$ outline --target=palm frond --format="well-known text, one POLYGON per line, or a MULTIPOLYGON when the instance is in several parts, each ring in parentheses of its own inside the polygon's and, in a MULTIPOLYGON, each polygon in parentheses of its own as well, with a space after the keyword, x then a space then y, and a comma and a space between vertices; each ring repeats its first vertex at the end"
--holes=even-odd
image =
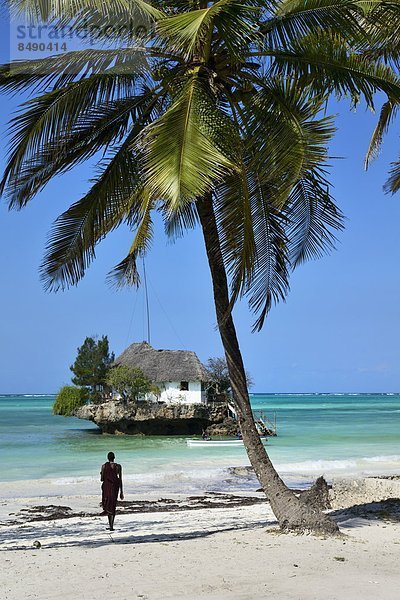
POLYGON ((78 79, 87 79, 93 75, 106 73, 110 75, 119 74, 146 78, 151 73, 146 49, 141 47, 123 47, 118 49, 92 49, 78 50, 46 58, 16 61, 0 66, 0 89, 5 92, 13 93, 21 91, 40 92, 59 89, 78 79))
POLYGON ((371 2, 367 0, 364 2, 361 0, 356 3, 364 8, 364 22, 367 35, 362 39, 358 41, 357 48, 365 51, 368 53, 375 50, 384 49, 384 55, 386 60, 390 62, 392 54, 398 57, 398 50, 400 39, 400 14, 398 2, 395 0, 374 0, 371 2))
POLYGON ((391 167, 389 173, 389 177, 384 186, 385 192, 394 194, 400 190, 400 160, 395 162, 391 163, 391 167))
POLYGON ((109 158, 99 165, 100 172, 91 189, 80 201, 73 205, 57 219, 46 248, 47 252, 41 270, 47 288, 54 290, 62 289, 75 284, 84 276, 86 269, 95 256, 95 246, 113 229, 117 227, 124 221, 133 228, 142 220, 142 204, 144 196, 138 160, 132 149, 133 142, 149 119, 158 99, 157 95, 153 95, 153 90, 149 90, 146 107, 141 107, 139 116, 133 124, 128 134, 118 148, 112 152, 109 158))
POLYGON ((140 286, 140 278, 137 267, 137 258, 145 255, 150 248, 153 237, 153 224, 151 214, 154 207, 154 203, 147 189, 143 189, 137 196, 135 204, 137 207, 135 211, 137 228, 136 233, 128 254, 108 275, 108 280, 118 288, 128 285, 140 286))
POLYGON ((179 207, 172 213, 161 208, 160 209, 163 214, 165 232, 168 238, 172 240, 183 237, 184 233, 189 229, 194 229, 198 223, 198 216, 196 208, 196 202, 187 203, 179 207))
POLYGON ((99 114, 97 119, 94 114, 87 115, 88 121, 93 123, 93 127, 81 127, 57 142, 44 143, 39 152, 20 165, 18 171, 18 184, 13 176, 8 183, 12 189, 12 207, 22 207, 39 192, 43 189, 54 176, 67 172, 76 165, 86 160, 118 139, 126 133, 132 113, 132 103, 126 101, 107 104, 104 108, 107 112, 107 116, 102 120, 99 114), (114 113, 110 123, 109 119, 112 109, 114 113))
POLYGON ((284 211, 287 221, 286 232, 290 264, 293 269, 305 261, 322 257, 326 253, 335 248, 336 238, 334 232, 344 229, 344 217, 330 195, 328 182, 316 170, 311 170, 295 184, 291 193, 284 211))
POLYGON ((361 50, 361 54, 371 61, 374 61, 378 63, 382 63, 388 66, 398 72, 400 68, 400 51, 399 44, 385 40, 383 43, 375 44, 361 50))
POLYGON ((187 58, 195 54, 203 56, 206 44, 211 42, 211 33, 214 25, 226 39, 228 32, 232 38, 231 43, 237 47, 239 39, 243 42, 248 42, 251 36, 259 35, 256 27, 251 22, 251 18, 261 10, 248 0, 219 0, 206 8, 188 11, 162 19, 157 22, 157 33, 168 45, 174 52, 182 52, 187 58))
POLYGON ((32 165, 36 164, 38 156, 41 163, 43 159, 51 158, 47 149, 61 146, 60 141, 70 136, 70 132, 75 130, 83 115, 91 112, 92 106, 98 103, 113 102, 116 98, 135 96, 135 79, 130 76, 122 76, 98 75, 86 80, 77 81, 59 90, 55 90, 25 103, 19 115, 13 119, 10 130, 12 134, 11 143, 12 148, 0 187, 1 193, 5 192, 10 201, 10 207, 22 208, 31 198, 29 190, 25 185, 26 179, 32 171, 32 165))
POLYGON ((195 71, 183 84, 180 91, 166 112, 145 130, 141 142, 143 154, 143 172, 147 187, 151 190, 153 196, 164 200, 172 212, 183 203, 191 201, 203 195, 229 172, 235 169, 235 146, 232 142, 238 142, 233 125, 229 117, 221 111, 195 71))
POLYGON ((346 44, 346 40, 339 35, 328 31, 308 36, 294 42, 287 49, 274 51, 271 71, 276 76, 293 78, 309 85, 314 93, 323 95, 335 93, 339 97, 349 97, 355 105, 362 95, 368 106, 374 109, 374 96, 377 91, 383 91, 389 97, 400 102, 400 80, 392 69, 386 66, 367 59, 366 57, 351 51, 346 44))
POLYGON ((47 289, 54 291, 76 285, 84 275, 88 266, 95 256, 95 245, 124 220, 132 219, 132 207, 139 189, 139 179, 137 158, 130 148, 132 141, 132 135, 127 137, 123 144, 107 161, 100 165, 100 172, 91 189, 85 196, 57 218, 50 235, 46 248, 46 253, 41 269, 41 275, 47 289))
POLYGON ((166 41, 169 47, 176 51, 182 51, 188 57, 199 51, 204 42, 215 15, 226 4, 236 0, 221 0, 215 4, 203 9, 193 10, 164 18, 158 21, 157 26, 157 34, 166 41))
POLYGON ((284 299, 288 290, 288 274, 285 232, 283 226, 284 218, 281 210, 277 209, 272 186, 262 185, 256 174, 244 166, 241 176, 235 174, 229 177, 225 183, 219 187, 215 196, 215 210, 223 258, 231 281, 231 306, 241 296, 248 296, 251 309, 259 316, 253 328, 260 329, 273 302, 284 299))
POLYGON ((217 188, 215 196, 215 210, 219 233, 222 254, 231 282, 231 305, 233 306, 237 299, 243 292, 244 288, 252 281, 255 268, 255 244, 251 208, 251 191, 249 184, 246 167, 242 160, 240 171, 234 173, 227 177, 223 184, 217 188))
POLYGON ((79 16, 81 18, 94 13, 105 19, 109 19, 111 22, 117 18, 123 18, 127 19, 136 17, 141 14, 153 19, 159 18, 163 13, 150 3, 143 0, 114 0, 111 2, 105 2, 102 0, 8 0, 8 4, 12 12, 18 15, 27 15, 31 21, 57 22, 67 24, 74 20, 79 16))
POLYGON ((252 279, 246 282, 243 292, 249 299, 249 307, 258 316, 253 326, 253 331, 260 331, 264 324, 265 319, 273 304, 285 299, 289 291, 288 257, 287 240, 285 232, 285 217, 281 210, 276 208, 273 186, 263 185, 256 174, 251 175, 252 182, 251 207, 255 246, 255 267, 252 279))
POLYGON ((246 194, 240 184, 231 177, 217 190, 216 207, 223 257, 231 279, 232 303, 241 295, 248 297, 250 309, 258 316, 253 329, 261 329, 272 304, 284 300, 289 290, 289 269, 307 258, 316 257, 334 243, 334 237, 331 231, 341 227, 340 215, 323 187, 324 179, 317 172, 327 160, 327 147, 334 130, 331 117, 321 117, 322 98, 313 96, 296 81, 273 79, 265 83, 249 105, 239 113, 243 130, 245 154, 243 170, 246 178, 246 194), (250 214, 248 220, 252 234, 251 238, 244 227, 245 205, 250 214), (252 249, 245 247, 246 236, 252 243, 252 249))
POLYGON ((398 110, 398 104, 390 100, 389 100, 383 104, 378 122, 373 133, 365 159, 365 169, 368 169, 371 162, 379 153, 383 140, 384 135, 386 134, 391 123, 394 119, 398 110))
POLYGON ((339 31, 349 42, 362 39, 366 33, 362 18, 363 10, 359 3, 346 0, 298 0, 282 0, 281 2, 277 2, 271 16, 261 23, 261 30, 265 36, 265 43, 267 48, 282 48, 291 44, 294 40, 329 29, 339 31))
POLYGON ((284 205, 294 183, 309 169, 322 164, 327 161, 327 146, 335 130, 332 117, 321 117, 322 98, 310 95, 310 89, 293 80, 282 80, 274 78, 262 83, 260 91, 254 96, 252 104, 241 113, 246 126, 249 147, 251 151, 251 171, 256 173, 262 183, 274 185, 274 200, 277 207, 284 205))
POLYGON ((154 106, 154 94, 149 92, 137 97, 115 101, 111 103, 107 102, 96 106, 78 120, 73 131, 65 132, 64 137, 56 142, 44 143, 39 152, 20 168, 18 174, 18 190, 13 197, 13 203, 19 205, 34 197, 54 176, 67 172, 75 166, 93 156, 100 151, 106 152, 108 146, 120 143, 132 125, 145 119, 147 112, 151 121, 151 113, 154 106))
MULTIPOLYGON (((229 60, 233 63, 236 61, 243 63, 247 60, 250 48, 255 49, 264 47, 264 37, 260 30, 259 21, 263 12, 263 7, 255 0, 249 0, 245 2, 232 3, 219 13, 214 18, 216 34, 217 48, 220 43, 224 50, 221 55, 229 56, 229 60)), ((264 4, 270 4, 266 0, 264 4)))

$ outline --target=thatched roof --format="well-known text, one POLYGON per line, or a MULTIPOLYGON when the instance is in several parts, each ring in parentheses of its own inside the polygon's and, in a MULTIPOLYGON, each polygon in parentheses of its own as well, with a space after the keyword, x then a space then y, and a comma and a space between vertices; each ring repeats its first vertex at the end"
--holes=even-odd
POLYGON ((160 383, 168 381, 207 381, 211 378, 195 353, 191 351, 177 350, 159 350, 155 349, 146 342, 140 343, 133 343, 119 356, 115 360, 115 364, 122 364, 141 369, 148 378, 155 383, 160 383))

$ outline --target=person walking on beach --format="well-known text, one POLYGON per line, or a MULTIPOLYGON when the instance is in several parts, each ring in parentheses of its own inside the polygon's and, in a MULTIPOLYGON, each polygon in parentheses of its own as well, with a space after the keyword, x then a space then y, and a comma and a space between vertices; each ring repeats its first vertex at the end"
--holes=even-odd
POLYGON ((100 475, 101 475, 102 489, 102 500, 103 514, 108 516, 109 526, 110 531, 114 530, 113 526, 115 517, 118 494, 120 491, 120 499, 124 500, 122 478, 122 466, 114 462, 115 456, 113 452, 109 452, 107 456, 108 462, 102 465, 100 475))

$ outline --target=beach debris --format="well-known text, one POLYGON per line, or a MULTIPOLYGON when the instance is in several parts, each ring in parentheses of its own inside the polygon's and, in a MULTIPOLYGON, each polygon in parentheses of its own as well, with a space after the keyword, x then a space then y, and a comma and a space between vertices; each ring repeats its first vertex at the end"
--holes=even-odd
POLYGON ((344 562, 346 559, 344 557, 340 556, 335 556, 334 559, 335 560, 339 562, 344 562))
POLYGON ((40 541, 36 540, 33 542, 33 546, 36 548, 41 548, 41 544, 40 541))
MULTIPOLYGON (((216 509, 243 507, 267 503, 267 499, 253 496, 242 496, 211 491, 201 496, 189 496, 182 499, 162 498, 152 500, 118 501, 118 510, 120 514, 150 513, 165 512, 174 512, 191 510, 195 511, 209 508, 216 509)), ((99 518, 99 513, 77 512, 66 506, 50 505, 42 505, 22 509, 13 520, 6 522, 0 522, 0 526, 18 525, 24 523, 42 522, 76 518, 99 518)))

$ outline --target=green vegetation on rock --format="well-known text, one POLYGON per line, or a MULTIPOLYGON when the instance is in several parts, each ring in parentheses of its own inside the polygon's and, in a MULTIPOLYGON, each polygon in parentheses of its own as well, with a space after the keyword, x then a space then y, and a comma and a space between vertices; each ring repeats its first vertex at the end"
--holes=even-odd
POLYGON ((56 396, 53 406, 53 415, 71 416, 78 407, 85 405, 89 398, 88 390, 84 388, 74 386, 65 385, 60 390, 56 396))
POLYGON ((148 379, 140 369, 135 368, 124 365, 119 365, 114 368, 110 369, 106 381, 106 383, 116 391, 121 396, 124 401, 136 401, 147 394, 151 393, 157 396, 161 395, 158 387, 153 384, 150 379, 148 379))

